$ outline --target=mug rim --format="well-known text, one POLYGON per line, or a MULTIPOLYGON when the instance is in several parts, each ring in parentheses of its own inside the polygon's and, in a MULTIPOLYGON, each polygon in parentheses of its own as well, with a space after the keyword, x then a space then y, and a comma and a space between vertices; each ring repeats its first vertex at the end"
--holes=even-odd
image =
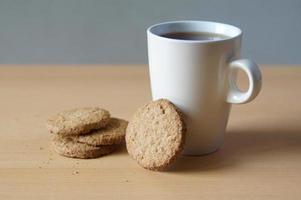
POLYGON ((159 39, 165 40, 168 41, 184 43, 216 43, 223 42, 235 39, 242 36, 242 30, 239 28, 233 25, 213 21, 193 20, 181 20, 179 21, 170 21, 158 23, 153 25, 148 28, 147 29, 147 34, 149 34, 159 39), (218 26, 222 28, 231 30, 235 32, 232 36, 230 36, 226 33, 220 33, 212 31, 210 32, 213 33, 223 34, 229 37, 220 39, 212 40, 191 40, 179 39, 169 38, 162 36, 154 31, 160 27, 163 27, 168 26, 174 24, 193 24, 213 25, 218 26))

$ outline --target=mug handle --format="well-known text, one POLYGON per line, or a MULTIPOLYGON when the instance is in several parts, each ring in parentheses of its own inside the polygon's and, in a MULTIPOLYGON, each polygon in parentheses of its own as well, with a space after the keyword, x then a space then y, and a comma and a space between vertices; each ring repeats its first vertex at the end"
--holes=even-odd
POLYGON ((262 79, 261 73, 259 68, 257 64, 251 60, 247 59, 241 59, 233 61, 229 64, 229 78, 228 76, 229 84, 229 90, 226 101, 229 103, 236 104, 243 104, 251 101, 257 96, 261 89, 262 79), (235 74, 236 74, 238 70, 240 70, 244 71, 247 75, 249 82, 249 87, 246 92, 242 92, 237 86, 236 82, 236 78, 235 74))

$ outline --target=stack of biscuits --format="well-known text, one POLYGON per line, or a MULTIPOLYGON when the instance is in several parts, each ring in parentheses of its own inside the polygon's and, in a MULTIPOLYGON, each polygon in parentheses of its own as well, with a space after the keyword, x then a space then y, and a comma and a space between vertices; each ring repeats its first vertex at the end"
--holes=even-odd
POLYGON ((61 112, 48 119, 46 125, 50 133, 54 134, 52 141, 53 148, 59 154, 67 157, 88 159, 89 158, 96 158, 111 153, 119 147, 123 142, 125 138, 125 133, 128 123, 127 121, 117 118, 111 118, 108 110, 96 107, 88 107, 84 108, 79 108, 61 112))

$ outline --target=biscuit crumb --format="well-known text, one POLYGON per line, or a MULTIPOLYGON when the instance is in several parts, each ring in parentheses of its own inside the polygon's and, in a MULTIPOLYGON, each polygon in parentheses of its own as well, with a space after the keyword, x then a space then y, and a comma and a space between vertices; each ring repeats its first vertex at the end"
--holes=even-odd
POLYGON ((126 179, 125 182, 129 183, 128 182, 130 181, 126 179))
POLYGON ((79 171, 75 170, 74 172, 73 170, 73 175, 78 175, 79 173, 79 171))
POLYGON ((44 150, 44 148, 42 147, 38 148, 41 150, 44 150))

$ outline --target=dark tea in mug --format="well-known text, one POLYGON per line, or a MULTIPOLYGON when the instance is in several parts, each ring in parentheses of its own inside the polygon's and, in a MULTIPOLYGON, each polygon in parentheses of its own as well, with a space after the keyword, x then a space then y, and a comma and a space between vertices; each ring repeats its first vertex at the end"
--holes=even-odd
POLYGON ((214 33, 202 32, 171 32, 169 33, 163 34, 160 36, 172 39, 185 40, 200 40, 200 41, 204 40, 208 41, 209 40, 221 40, 229 38, 228 36, 221 34, 214 33))

